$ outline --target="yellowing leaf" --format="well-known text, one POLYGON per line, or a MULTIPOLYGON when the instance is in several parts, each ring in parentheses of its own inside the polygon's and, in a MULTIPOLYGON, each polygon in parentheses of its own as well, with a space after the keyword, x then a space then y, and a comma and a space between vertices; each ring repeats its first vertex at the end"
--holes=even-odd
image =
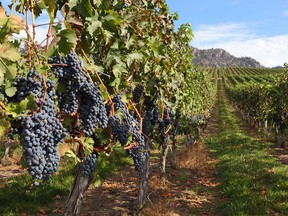
POLYGON ((4 43, 6 44, 1 44, 0 47, 0 58, 9 60, 10 61, 15 62, 21 58, 20 54, 19 53, 16 48, 12 47, 9 43, 4 43))
POLYGON ((17 30, 22 30, 24 27, 24 19, 21 17, 16 15, 12 15, 10 18, 11 27, 14 31, 17 30))
POLYGON ((5 9, 1 6, 0 7, 0 19, 5 18, 7 17, 5 9))

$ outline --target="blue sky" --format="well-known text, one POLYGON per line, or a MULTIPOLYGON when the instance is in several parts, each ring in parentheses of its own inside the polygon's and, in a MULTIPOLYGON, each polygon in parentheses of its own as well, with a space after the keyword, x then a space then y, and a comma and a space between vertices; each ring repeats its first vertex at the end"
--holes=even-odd
POLYGON ((269 67, 280 65, 282 66, 284 62, 288 62, 288 0, 199 0, 166 0, 171 12, 176 11, 179 15, 179 19, 176 23, 176 28, 182 23, 191 23, 193 32, 195 36, 190 45, 203 49, 210 48, 222 48, 236 56, 249 56, 254 58, 259 61, 262 65, 269 67))
MULTIPOLYGON (((263 65, 268 67, 281 66, 288 61, 288 0, 166 0, 171 12, 176 11, 179 15, 179 19, 176 23, 176 27, 183 23, 191 23, 194 35, 194 39, 191 43, 192 46, 203 49, 214 48, 222 48, 234 55, 238 57, 247 56, 254 58, 263 65)), ((38 41, 42 41, 46 37, 47 31, 46 27, 37 27, 37 33, 38 41)), ((7 10, 7 5, 11 3, 11 0, 3 0, 2 4, 7 10)), ((37 23, 44 23, 48 22, 48 17, 38 20, 37 23)), ((23 30, 20 36, 26 36, 23 30)))

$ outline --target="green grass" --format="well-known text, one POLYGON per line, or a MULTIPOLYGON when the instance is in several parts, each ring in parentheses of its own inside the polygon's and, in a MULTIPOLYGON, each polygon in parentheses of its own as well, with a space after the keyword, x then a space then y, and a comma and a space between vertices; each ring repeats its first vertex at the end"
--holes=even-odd
POLYGON ((217 167, 219 174, 221 184, 219 190, 222 194, 224 200, 220 207, 222 215, 274 215, 276 212, 279 215, 288 215, 288 166, 280 163, 276 158, 269 154, 269 143, 262 143, 248 136, 239 126, 222 95, 220 100, 219 119, 220 132, 206 139, 206 143, 211 151, 215 153, 219 160, 217 167))
POLYGON ((27 174, 11 178, 8 183, 4 187, 0 188, 0 215, 21 215, 22 213, 26 213, 29 215, 39 215, 40 209, 43 208, 47 208, 52 203, 54 198, 58 196, 62 197, 68 193, 71 184, 73 180, 73 176, 74 170, 73 166, 67 164, 61 168, 58 173, 52 176, 49 183, 42 183, 37 187, 31 187, 31 177, 27 174), (65 167, 65 169, 62 168, 65 167))

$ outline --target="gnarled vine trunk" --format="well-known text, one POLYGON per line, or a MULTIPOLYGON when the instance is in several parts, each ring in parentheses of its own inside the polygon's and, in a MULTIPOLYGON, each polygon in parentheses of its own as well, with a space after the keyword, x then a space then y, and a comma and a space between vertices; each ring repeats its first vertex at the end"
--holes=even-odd
POLYGON ((166 176, 166 161, 168 153, 169 148, 168 144, 170 139, 170 135, 168 134, 169 133, 165 134, 165 137, 162 144, 161 148, 160 165, 160 174, 161 178, 165 178, 166 176))
POLYGON ((145 141, 145 145, 146 157, 143 166, 142 172, 140 176, 139 174, 139 189, 138 194, 137 205, 134 214, 136 214, 137 215, 139 211, 143 208, 146 202, 147 198, 148 183, 149 179, 150 165, 150 157, 149 144, 148 140, 145 141))
POLYGON ((81 163, 77 165, 77 170, 76 175, 67 200, 65 206, 64 216, 75 216, 80 215, 80 213, 84 195, 92 181, 92 177, 83 175, 83 167, 81 163))
MULTIPOLYGON (((83 166, 83 162, 79 162, 81 163, 78 163, 76 169, 76 173, 72 187, 71 187, 69 195, 65 205, 64 215, 67 216, 76 216, 80 215, 84 195, 88 188, 92 182, 92 176, 87 176, 83 175, 83 171, 84 167, 83 166)), ((84 150, 80 147, 79 147, 77 156, 80 158, 84 158, 84 150)))
POLYGON ((173 134, 172 139, 171 154, 170 160, 171 166, 174 170, 176 167, 175 155, 176 149, 176 134, 173 134))

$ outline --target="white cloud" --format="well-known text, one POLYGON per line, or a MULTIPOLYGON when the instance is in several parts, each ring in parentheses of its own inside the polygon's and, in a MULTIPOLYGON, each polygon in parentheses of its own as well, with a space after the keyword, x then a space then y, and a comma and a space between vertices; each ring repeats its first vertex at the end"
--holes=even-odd
POLYGON ((194 32, 195 37, 192 43, 193 46, 201 49, 216 48, 222 48, 229 52, 229 53, 238 57, 246 57, 248 56, 253 58, 260 62, 263 65, 267 67, 282 66, 284 62, 288 62, 288 35, 283 35, 267 37, 265 36, 257 35, 252 28, 252 26, 247 25, 244 23, 227 23, 229 24, 207 25, 201 25, 199 29, 194 32))
POLYGON ((210 25, 200 25, 198 30, 194 32, 195 36, 194 41, 197 43, 207 43, 207 42, 211 43, 216 42, 220 40, 241 40, 246 39, 250 37, 254 34, 250 27, 249 29, 248 29, 246 24, 242 23, 220 23, 222 24, 210 25))
POLYGON ((288 10, 286 10, 282 12, 283 17, 284 16, 288 16, 288 10))
MULTIPOLYGON (((42 27, 37 27, 36 30, 36 35, 35 40, 39 43, 41 43, 46 37, 48 29, 46 26, 40 26, 42 27)), ((21 30, 19 35, 14 35, 17 37, 23 38, 27 38, 27 36, 26 31, 22 30, 21 30)), ((32 28, 30 25, 29 31, 32 37, 32 28)))

